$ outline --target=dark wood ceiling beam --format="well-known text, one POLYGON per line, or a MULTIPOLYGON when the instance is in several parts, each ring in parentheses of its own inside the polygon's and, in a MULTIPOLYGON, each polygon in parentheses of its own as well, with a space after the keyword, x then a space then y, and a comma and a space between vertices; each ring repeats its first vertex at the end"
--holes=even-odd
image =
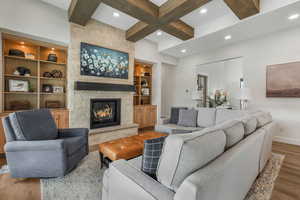
POLYGON ((224 1, 235 14, 239 19, 243 19, 259 13, 260 11, 260 0, 224 0, 224 1))
POLYGON ((155 24, 150 25, 146 23, 142 22, 138 22, 126 31, 126 39, 130 41, 135 42, 142 39, 159 29, 159 25, 155 24))
POLYGON ((72 0, 70 6, 68 10, 68 13, 69 21, 80 25, 85 26, 90 19, 97 8, 102 1, 100 0, 72 0))
POLYGON ((162 5, 159 9, 159 19, 161 23, 166 24, 177 20, 191 12, 197 9, 202 6, 211 1, 212 0, 168 0, 167 2, 162 5))
POLYGON ((177 21, 169 23, 170 24, 161 27, 161 30, 182 40, 186 40, 190 39, 194 37, 194 28, 185 23, 180 20, 177 20, 177 21))
POLYGON ((103 2, 111 7, 119 10, 135 18, 147 23, 152 24, 157 23, 158 19, 159 11, 159 7, 150 1, 148 0, 103 0, 103 2))

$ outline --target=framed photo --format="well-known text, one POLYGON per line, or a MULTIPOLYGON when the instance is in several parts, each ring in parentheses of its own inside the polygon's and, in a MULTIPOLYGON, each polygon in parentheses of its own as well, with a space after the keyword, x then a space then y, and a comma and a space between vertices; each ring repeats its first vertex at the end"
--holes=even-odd
POLYGON ((43 84, 42 87, 42 92, 49 93, 53 93, 53 86, 49 84, 43 84))
POLYGON ((61 86, 53 86, 53 93, 64 93, 64 88, 61 86))
POLYGON ((128 53, 110 49, 98 46, 85 43, 81 43, 80 63, 80 67, 81 75, 90 76, 104 77, 111 78, 128 79, 129 63, 129 55, 128 53))
POLYGON ((29 90, 29 81, 25 80, 19 80, 9 79, 9 91, 12 92, 28 92, 29 90))

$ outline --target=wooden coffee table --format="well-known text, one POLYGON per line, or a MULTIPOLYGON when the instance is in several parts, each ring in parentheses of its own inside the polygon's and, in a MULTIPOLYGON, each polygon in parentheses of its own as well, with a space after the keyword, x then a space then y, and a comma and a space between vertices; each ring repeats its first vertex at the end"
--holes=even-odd
POLYGON ((122 138, 99 144, 99 151, 101 159, 101 166, 102 168, 103 164, 108 165, 108 161, 109 162, 121 159, 125 159, 128 160, 139 156, 142 155, 144 147, 144 141, 150 139, 158 138, 163 136, 167 136, 168 135, 164 133, 154 132, 147 132, 128 137, 122 138), (105 159, 109 160, 105 162, 105 159))

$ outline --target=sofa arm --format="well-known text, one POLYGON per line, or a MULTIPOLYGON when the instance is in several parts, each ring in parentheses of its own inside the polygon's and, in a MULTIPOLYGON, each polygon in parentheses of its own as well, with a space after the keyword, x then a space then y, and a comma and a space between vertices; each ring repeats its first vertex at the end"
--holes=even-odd
POLYGON ((107 194, 107 198, 102 200, 108 200, 131 199, 156 200, 172 200, 174 196, 174 192, 170 190, 141 171, 135 168, 126 161, 124 160, 119 160, 114 162, 110 165, 109 172, 109 176, 107 182, 107 186, 109 193, 107 194))
POLYGON ((89 130, 86 128, 68 128, 64 129, 60 129, 58 130, 59 136, 60 137, 72 137, 79 136, 88 137, 89 130))
POLYGON ((15 141, 6 143, 4 148, 6 152, 16 152, 23 151, 21 152, 28 151, 40 151, 59 150, 63 150, 64 148, 64 144, 63 140, 46 140, 44 141, 15 141))
POLYGON ((170 122, 170 118, 163 118, 165 119, 161 119, 161 121, 163 125, 171 123, 170 122))

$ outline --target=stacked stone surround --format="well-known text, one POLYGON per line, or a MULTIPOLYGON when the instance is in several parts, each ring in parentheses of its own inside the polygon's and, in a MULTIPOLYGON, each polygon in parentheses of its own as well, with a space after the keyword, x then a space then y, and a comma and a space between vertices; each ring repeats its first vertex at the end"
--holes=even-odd
POLYGON ((74 85, 75 81, 93 82, 100 83, 129 84, 133 85, 134 54, 134 43, 130 42, 125 39, 125 32, 121 30, 94 20, 90 20, 88 24, 84 27, 74 24, 70 24, 71 32, 68 61, 68 107, 70 110, 70 127, 81 127, 90 128, 90 99, 99 98, 121 98, 121 124, 120 126, 105 128, 91 130, 91 132, 89 140, 91 145, 98 144, 110 140, 135 134, 137 133, 137 125, 133 124, 133 92, 115 92, 93 91, 80 91, 74 90, 74 85), (108 48, 129 53, 129 79, 122 79, 102 78, 90 76, 80 76, 80 43, 83 42, 108 48))

